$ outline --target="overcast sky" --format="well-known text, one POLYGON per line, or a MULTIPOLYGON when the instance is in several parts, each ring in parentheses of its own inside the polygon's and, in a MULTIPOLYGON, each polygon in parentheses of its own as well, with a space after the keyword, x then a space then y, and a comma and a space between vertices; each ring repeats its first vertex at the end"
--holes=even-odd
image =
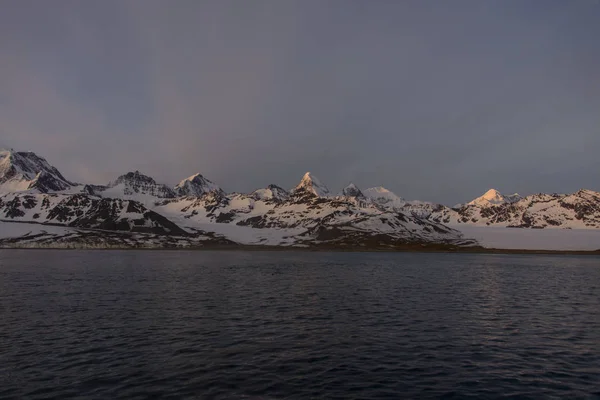
POLYGON ((80 1, 2 0, 0 16, 0 146, 37 152, 73 180, 103 184, 126 172, 137 169, 169 185, 199 171, 228 191, 248 191, 274 183, 289 189, 309 170, 336 192, 352 180, 361 188, 382 185, 404 197, 453 204, 474 198, 492 187, 504 192, 571 192, 583 187, 600 190, 600 2, 595 0, 435 1, 421 0, 183 1, 124 0, 80 1))

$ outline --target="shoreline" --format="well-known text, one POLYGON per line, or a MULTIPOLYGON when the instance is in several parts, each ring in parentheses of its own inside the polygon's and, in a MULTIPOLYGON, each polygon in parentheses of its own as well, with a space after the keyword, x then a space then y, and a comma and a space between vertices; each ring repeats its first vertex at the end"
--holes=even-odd
POLYGON ((480 247, 448 247, 436 245, 424 245, 419 244, 393 248, 364 248, 358 247, 348 248, 332 246, 299 247, 287 246, 243 245, 220 245, 177 247, 107 247, 63 246, 49 247, 37 246, 33 247, 21 246, 0 247, 0 251, 5 250, 49 250, 102 251, 200 251, 267 252, 330 252, 353 253, 427 253, 450 254, 497 254, 538 255, 575 255, 600 256, 600 250, 540 250, 488 248, 480 247))

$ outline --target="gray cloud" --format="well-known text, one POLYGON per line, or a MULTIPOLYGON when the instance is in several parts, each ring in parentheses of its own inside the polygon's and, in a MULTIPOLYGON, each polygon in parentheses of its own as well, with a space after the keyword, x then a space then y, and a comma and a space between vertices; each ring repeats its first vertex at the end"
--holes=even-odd
POLYGON ((477 1, 405 1, 401 2, 327 1, 183 1, 167 2, 149 0, 88 2, 56 1, 50 3, 23 0, 5 2, 0 21, 0 145, 37 151, 73 180, 105 182, 129 170, 138 169, 170 184, 199 171, 229 190, 247 191, 273 183, 291 188, 308 169, 336 191, 351 180, 362 187, 383 185, 403 196, 453 204, 470 199, 491 187, 508 192, 568 192, 583 187, 599 189, 600 112, 600 49, 600 2, 526 1, 485 2, 477 1))

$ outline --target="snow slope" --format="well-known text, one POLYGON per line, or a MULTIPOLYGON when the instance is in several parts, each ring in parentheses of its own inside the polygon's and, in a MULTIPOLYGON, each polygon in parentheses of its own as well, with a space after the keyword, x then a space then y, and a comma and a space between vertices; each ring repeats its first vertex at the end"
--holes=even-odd
POLYGON ((477 240, 483 247, 497 249, 540 250, 573 251, 591 251, 600 250, 600 230, 586 229, 524 229, 512 228, 462 225, 459 227, 454 227, 461 231, 466 238, 471 238, 477 240))
POLYGON ((226 246, 234 244, 224 238, 217 235, 201 233, 191 236, 174 236, 148 233, 94 230, 56 226, 33 223, 24 223, 0 221, 0 248, 131 248, 178 248, 183 247, 226 246))
POLYGON ((99 198, 83 194, 66 194, 12 193, 0 197, 0 220, 23 222, 50 223, 74 227, 127 231, 151 232, 156 233, 186 235, 185 231, 164 217, 148 209, 141 203, 131 200, 99 198))
POLYGON ((45 233, 49 235, 65 235, 75 231, 73 228, 58 226, 44 225, 32 223, 13 223, 4 221, 0 221, 0 239, 15 238, 40 234, 45 233))

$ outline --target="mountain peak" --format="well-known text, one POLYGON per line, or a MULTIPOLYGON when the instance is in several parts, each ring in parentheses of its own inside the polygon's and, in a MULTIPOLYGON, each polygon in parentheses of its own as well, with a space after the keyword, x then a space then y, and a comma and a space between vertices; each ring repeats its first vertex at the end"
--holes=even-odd
POLYGON ((21 191, 35 189, 43 193, 50 191, 62 191, 76 184, 68 181, 64 177, 56 168, 52 166, 43 158, 38 156, 32 152, 17 152, 12 149, 0 149, 0 191, 21 191))
POLYGON ((362 192, 355 184, 351 182, 337 195, 342 196, 359 198, 363 198, 364 200, 364 196, 362 192))
POLYGON ((404 206, 406 202, 403 198, 397 195, 391 191, 381 186, 366 189, 362 191, 363 195, 374 203, 387 208, 398 209, 404 206))
POLYGON ((274 184, 270 184, 266 188, 262 189, 258 189, 250 194, 257 200, 269 200, 284 201, 289 198, 289 193, 284 189, 274 184))
POLYGON ((149 184, 156 184, 155 180, 149 176, 143 174, 137 170, 136 171, 127 173, 120 176, 113 182, 109 183, 108 187, 113 187, 125 182, 141 182, 149 184))
POLYGON ((136 171, 127 173, 118 177, 115 181, 109 183, 102 192, 104 197, 120 197, 130 199, 143 200, 142 196, 146 196, 152 198, 171 198, 175 197, 175 192, 165 185, 157 183, 152 177, 143 174, 137 170, 136 171))
POLYGON ((502 204, 506 202, 503 196, 498 190, 494 189, 490 189, 479 197, 466 204, 469 205, 482 206, 486 206, 502 204))
POLYGON ((507 203, 513 203, 521 199, 520 195, 516 193, 511 195, 503 196, 498 190, 494 189, 489 189, 486 193, 466 204, 468 205, 483 206, 497 205, 507 203))
POLYGON ((304 191, 319 197, 328 197, 330 194, 330 192, 326 185, 325 185, 315 176, 309 172, 306 172, 303 177, 300 183, 294 188, 293 192, 300 192, 304 191))
POLYGON ((211 181, 207 179, 199 173, 197 173, 185 179, 180 182, 175 187, 175 191, 178 196, 192 196, 197 197, 212 191, 221 191, 220 187, 211 181))
POLYGON ((506 201, 510 203, 514 203, 522 199, 523 197, 518 193, 512 193, 514 194, 506 195, 504 196, 506 201))
POLYGON ((491 199, 495 197, 501 196, 501 194, 498 190, 491 188, 493 189, 489 189, 483 196, 484 198, 491 199))

